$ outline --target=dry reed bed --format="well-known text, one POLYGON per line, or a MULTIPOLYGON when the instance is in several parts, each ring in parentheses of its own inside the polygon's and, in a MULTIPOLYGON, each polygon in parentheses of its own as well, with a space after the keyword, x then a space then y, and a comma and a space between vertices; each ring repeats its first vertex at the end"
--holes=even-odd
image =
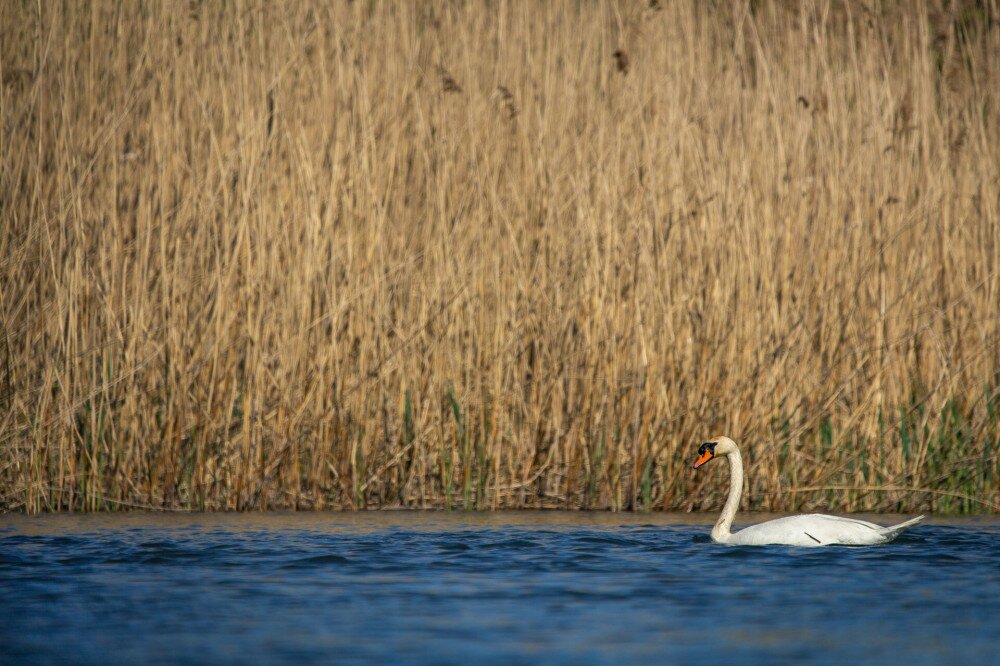
POLYGON ((148 3, 3 3, 0 205, 0 507, 30 511, 165 508, 523 507, 709 509, 725 489, 725 473, 691 474, 692 448, 708 435, 727 432, 742 442, 750 468, 746 509, 993 510, 1000 508, 1000 215, 998 199, 1000 20, 996 2, 914 4, 883 11, 850 1, 785 4, 619 3, 148 3))

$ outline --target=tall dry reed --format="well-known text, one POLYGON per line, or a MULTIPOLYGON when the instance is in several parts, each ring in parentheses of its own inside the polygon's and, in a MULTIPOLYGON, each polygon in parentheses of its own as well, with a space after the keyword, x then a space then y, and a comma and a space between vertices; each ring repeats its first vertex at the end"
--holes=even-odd
POLYGON ((0 507, 30 511, 164 508, 231 509, 388 507, 702 509, 717 506, 726 475, 690 472, 694 446, 708 436, 726 432, 741 441, 750 467, 745 509, 992 510, 1000 509, 1000 137, 1000 13, 996 2, 873 3, 849 1, 796 3, 382 2, 0 3, 0 507))

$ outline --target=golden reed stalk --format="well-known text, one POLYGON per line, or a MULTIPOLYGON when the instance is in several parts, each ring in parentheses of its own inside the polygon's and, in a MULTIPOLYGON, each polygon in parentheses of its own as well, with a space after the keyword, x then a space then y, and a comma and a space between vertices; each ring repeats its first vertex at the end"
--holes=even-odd
POLYGON ((739 439, 749 461, 744 509, 982 511, 1000 506, 1000 140, 1000 13, 996 2, 595 3, 570 1, 541 3, 255 2, 0 3, 0 152, 0 508, 33 511, 129 508, 232 509, 393 507, 695 509, 717 507, 725 475, 693 475, 688 468, 696 443, 721 432, 739 439))

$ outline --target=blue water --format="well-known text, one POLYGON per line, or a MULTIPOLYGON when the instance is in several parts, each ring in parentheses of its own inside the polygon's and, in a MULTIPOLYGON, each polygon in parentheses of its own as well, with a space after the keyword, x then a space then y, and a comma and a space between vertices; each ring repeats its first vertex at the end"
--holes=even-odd
POLYGON ((936 663, 997 664, 1000 660, 1000 521, 988 519, 921 524, 890 545, 861 548, 724 547, 708 541, 710 517, 519 513, 497 515, 381 513, 247 516, 201 516, 0 517, 0 662, 121 663, 237 662, 374 663, 727 663, 936 663))

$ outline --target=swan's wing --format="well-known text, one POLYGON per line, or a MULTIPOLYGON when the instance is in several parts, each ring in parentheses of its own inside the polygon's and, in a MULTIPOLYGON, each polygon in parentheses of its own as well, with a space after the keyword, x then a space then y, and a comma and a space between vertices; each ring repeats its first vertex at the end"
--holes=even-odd
POLYGON ((812 534, 822 540, 823 544, 864 545, 881 543, 885 541, 885 536, 881 533, 882 527, 871 522, 848 518, 817 514, 805 517, 811 521, 809 527, 815 530, 812 534))
POLYGON ((831 537, 836 536, 840 539, 839 543, 851 545, 858 544, 881 543, 891 541, 908 528, 920 522, 925 516, 919 516, 894 526, 885 527, 871 522, 848 518, 817 514, 803 517, 814 519, 818 522, 823 521, 831 537), (871 541, 873 531, 879 538, 871 541))
POLYGON ((866 521, 818 514, 785 517, 750 526, 733 534, 729 543, 751 545, 777 544, 802 546, 806 547, 837 544, 848 545, 870 545, 884 542, 887 538, 881 531, 882 527, 866 521))
POLYGON ((834 521, 840 524, 853 523, 874 530, 880 530, 884 528, 882 526, 871 522, 852 518, 828 515, 824 514, 812 514, 804 517, 822 519, 830 521, 834 521))

